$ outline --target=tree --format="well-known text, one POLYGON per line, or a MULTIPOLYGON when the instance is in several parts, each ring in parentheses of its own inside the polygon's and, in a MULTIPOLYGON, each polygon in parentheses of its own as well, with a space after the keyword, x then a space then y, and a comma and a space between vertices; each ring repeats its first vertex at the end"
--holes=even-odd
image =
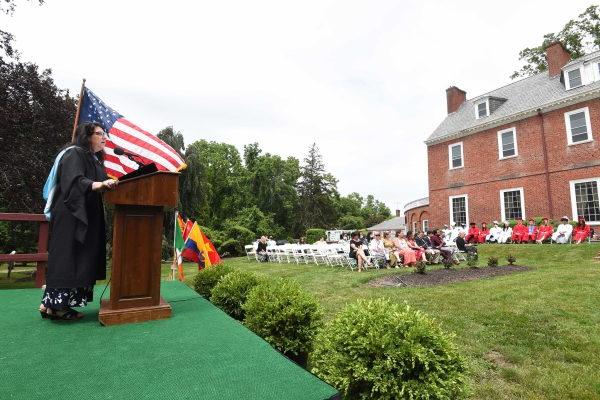
MULTIPOLYGON (((6 31, 0 30, 0 51, 8 57, 18 59, 19 55, 18 51, 13 47, 14 36, 10 33, 6 31)), ((15 0, 0 0, 0 12, 1 12, 7 15, 11 15, 14 13, 16 6, 15 0)), ((38 2, 41 6, 43 4, 44 0, 38 0, 38 2)))
POLYGON ((257 206, 262 212, 273 215, 274 222, 285 229, 289 235, 293 232, 295 225, 295 209, 298 202, 298 195, 296 189, 296 184, 300 175, 299 161, 295 158, 289 157, 285 160, 278 156, 267 153, 262 155, 257 143, 253 143, 244 147, 244 158, 247 171, 247 186, 249 190, 249 201, 257 206))
POLYGON ((338 196, 337 189, 337 180, 330 174, 325 172, 324 164, 320 152, 315 142, 309 149, 308 156, 304 159, 304 164, 301 168, 300 178, 297 185, 299 198, 298 211, 298 217, 299 231, 301 232, 308 228, 327 228, 333 225, 337 218, 334 203, 334 198, 338 196))
POLYGON ((545 57, 545 51, 548 45, 559 40, 571 54, 571 58, 575 59, 600 48, 600 23, 599 6, 592 5, 579 15, 577 19, 568 21, 562 29, 556 33, 549 33, 545 35, 542 42, 539 46, 526 48, 520 51, 519 56, 519 61, 526 61, 520 70, 513 72, 511 79, 521 77, 534 75, 547 70, 547 61, 545 57))
POLYGON ((247 189, 244 185, 244 170, 239 153, 234 145, 200 140, 189 145, 186 149, 184 157, 188 166, 182 173, 180 185, 181 210, 186 217, 192 217, 198 220, 201 224, 214 228, 220 228, 226 219, 236 215, 247 203, 247 189))
POLYGON ((157 135, 158 137, 170 146, 182 156, 185 154, 185 147, 183 134, 179 131, 175 132, 172 126, 168 126, 160 131, 157 135))

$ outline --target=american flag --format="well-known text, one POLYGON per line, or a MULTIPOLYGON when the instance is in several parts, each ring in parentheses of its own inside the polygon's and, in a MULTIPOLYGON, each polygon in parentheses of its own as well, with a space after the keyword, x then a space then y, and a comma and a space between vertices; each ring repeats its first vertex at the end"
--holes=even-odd
POLYGON ((79 123, 92 122, 99 122, 109 134, 106 142, 104 164, 107 174, 113 177, 118 178, 137 169, 138 165, 126 156, 118 156, 113 151, 115 147, 119 147, 130 153, 135 154, 144 164, 155 163, 159 170, 170 171, 178 171, 184 169, 186 165, 178 152, 156 136, 140 128, 126 119, 120 114, 108 106, 89 89, 85 87, 80 109, 79 123))

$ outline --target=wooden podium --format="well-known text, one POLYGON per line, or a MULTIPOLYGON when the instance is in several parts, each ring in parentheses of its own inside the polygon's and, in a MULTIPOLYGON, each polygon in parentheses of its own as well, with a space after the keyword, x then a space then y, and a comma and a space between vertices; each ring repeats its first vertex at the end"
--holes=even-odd
POLYGON ((104 198, 108 203, 114 204, 112 266, 110 299, 100 302, 99 320, 102 325, 112 325, 168 318, 171 316, 171 306, 160 297, 161 255, 164 207, 177 207, 179 173, 159 171, 120 182, 116 189, 105 193, 104 198))

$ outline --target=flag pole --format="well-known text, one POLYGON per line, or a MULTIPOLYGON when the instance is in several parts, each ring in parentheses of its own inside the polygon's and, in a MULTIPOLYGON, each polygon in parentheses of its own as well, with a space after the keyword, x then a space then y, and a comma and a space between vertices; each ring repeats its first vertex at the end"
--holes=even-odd
POLYGON ((71 141, 73 142, 75 138, 76 130, 79 120, 80 111, 84 89, 86 80, 87 79, 83 78, 81 86, 80 93, 78 101, 76 114, 75 116, 73 129, 72 134, 72 139, 71 141))
POLYGON ((171 270, 171 274, 172 280, 175 280, 175 270, 177 269, 178 265, 177 255, 176 242, 176 234, 178 215, 178 211, 175 211, 174 218, 174 222, 173 243, 173 260, 171 270))

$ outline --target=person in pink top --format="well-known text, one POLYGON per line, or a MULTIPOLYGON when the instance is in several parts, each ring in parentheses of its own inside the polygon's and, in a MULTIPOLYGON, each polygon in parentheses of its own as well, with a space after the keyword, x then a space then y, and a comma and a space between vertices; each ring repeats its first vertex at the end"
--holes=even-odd
POLYGON ((575 243, 575 244, 579 244, 590 236, 590 226, 586 224, 585 218, 583 216, 579 216, 578 219, 578 223, 575 227, 573 233, 573 239, 575 243))
POLYGON ((406 239, 410 249, 411 249, 415 252, 415 256, 416 260, 418 260, 427 261, 425 249, 418 246, 415 241, 413 233, 411 231, 407 231, 406 239))
POLYGON ((395 252, 397 257, 402 256, 403 258, 403 264, 406 266, 411 266, 415 264, 417 260, 414 250, 410 249, 404 233, 402 231, 398 231, 395 238, 393 240, 395 248, 394 252, 395 252))

